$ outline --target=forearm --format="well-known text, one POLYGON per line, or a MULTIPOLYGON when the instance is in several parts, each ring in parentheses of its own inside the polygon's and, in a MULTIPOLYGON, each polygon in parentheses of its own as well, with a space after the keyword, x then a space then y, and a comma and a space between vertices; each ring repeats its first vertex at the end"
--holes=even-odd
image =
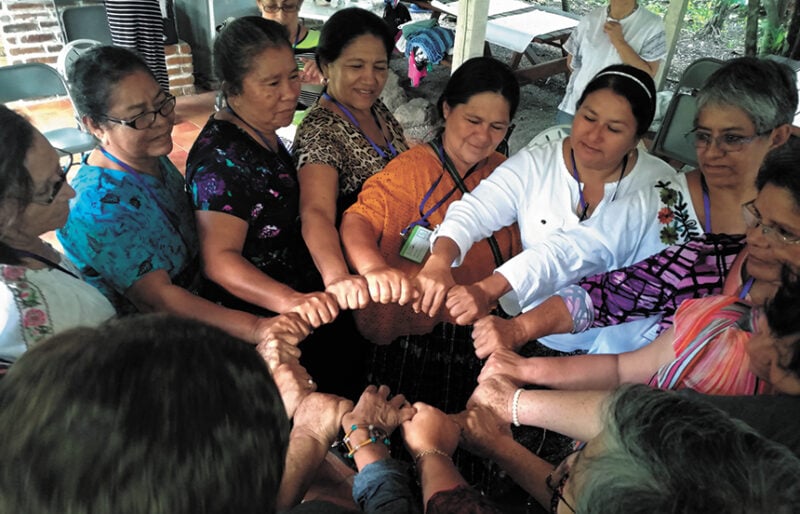
POLYGON ((302 213, 302 234, 316 267, 320 273, 326 286, 336 279, 349 274, 342 250, 338 232, 335 226, 334 221, 324 214, 315 210, 302 213))
POLYGON ((294 300, 299 293, 287 285, 274 279, 257 268, 239 253, 234 251, 224 251, 213 255, 204 255, 206 262, 204 270, 208 278, 236 297, 274 312, 281 313, 287 312, 292 306, 294 300))
POLYGON ((422 489, 423 499, 423 505, 426 505, 432 496, 439 492, 449 490, 462 485, 469 485, 460 474, 451 459, 448 457, 434 453, 430 453, 421 457, 416 464, 422 489))
POLYGON ((255 340, 255 330, 258 317, 245 312, 225 308, 196 295, 183 288, 173 284, 165 284, 157 288, 150 288, 147 294, 130 295, 128 296, 140 312, 166 312, 181 317, 193 319, 215 326, 242 340, 255 344, 260 341, 255 340))
POLYGON ((610 393, 606 391, 574 391, 552 390, 526 390, 520 394, 518 406, 518 417, 521 425, 535 426, 554 431, 578 440, 587 441, 593 438, 601 432, 604 408, 610 393))
POLYGON ((534 340, 543 337, 554 334, 571 333, 574 325, 574 322, 571 314, 567 308, 563 299, 559 296, 552 296, 533 309, 518 316, 515 319, 525 336, 526 341, 534 340))
POLYGON ((620 384, 617 355, 577 355, 565 357, 535 357, 524 360, 522 377, 526 383, 535 384, 555 389, 578 390, 605 390, 612 389, 620 384))
POLYGON ((425 266, 447 267, 451 267, 456 260, 462 255, 459 247, 454 240, 448 237, 438 237, 433 244, 430 255, 425 263, 425 266))
POLYGON ((651 63, 644 60, 639 55, 626 41, 622 40, 614 43, 614 46, 621 58, 623 63, 635 67, 648 73, 651 77, 655 77, 660 63, 651 63))
POLYGON ((340 232, 342 243, 348 262, 355 271, 362 275, 372 270, 388 266, 377 245, 377 237, 371 224, 358 214, 345 214, 342 221, 340 232))
POLYGON ((495 272, 475 284, 477 286, 483 291, 490 303, 494 303, 502 296, 511 290, 511 286, 506 278, 500 273, 495 272))
POLYGON ((508 436, 499 439, 491 457, 517 484, 537 500, 542 506, 549 507, 549 502, 552 494, 546 484, 546 477, 553 470, 554 466, 531 452, 508 436))
POLYGON ((322 444, 319 440, 305 434, 298 434, 294 428, 289 441, 285 462, 285 468, 278 493, 277 504, 277 511, 286 510, 300 503, 314 478, 317 469, 322 463, 327 452, 327 446, 322 444))

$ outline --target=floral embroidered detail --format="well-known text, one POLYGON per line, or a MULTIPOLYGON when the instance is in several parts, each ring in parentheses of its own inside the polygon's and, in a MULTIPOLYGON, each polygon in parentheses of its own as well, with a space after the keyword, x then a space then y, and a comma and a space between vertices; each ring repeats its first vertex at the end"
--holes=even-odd
POLYGON ((26 268, 22 266, 6 265, 0 265, 4 281, 13 295, 19 311, 23 337, 28 347, 48 337, 54 333, 48 307, 46 302, 38 287, 28 281, 26 274, 26 268))
POLYGON ((658 222, 663 226, 660 232, 660 239, 662 243, 670 245, 684 242, 702 233, 698 230, 697 221, 691 216, 688 204, 684 197, 683 192, 675 188, 670 181, 658 181, 655 186, 659 191, 660 200, 663 206, 657 213, 658 222))

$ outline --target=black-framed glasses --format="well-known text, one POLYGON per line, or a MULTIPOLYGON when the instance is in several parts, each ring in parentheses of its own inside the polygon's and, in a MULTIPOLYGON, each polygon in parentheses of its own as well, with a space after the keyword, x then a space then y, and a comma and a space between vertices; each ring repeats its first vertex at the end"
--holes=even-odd
POLYGON ((109 116, 105 116, 105 120, 138 130, 143 130, 152 127, 155 122, 156 118, 159 114, 164 117, 168 116, 174 111, 176 103, 176 98, 168 93, 165 99, 155 110, 144 112, 128 120, 119 119, 109 116))
POLYGON ((576 509, 564 498, 563 494, 566 483, 569 479, 571 463, 582 449, 582 447, 566 457, 546 478, 545 483, 552 493, 550 505, 550 510, 551 514, 557 514, 559 504, 563 503, 571 512, 575 513, 576 509))
POLYGON ((67 175, 74 163, 72 154, 62 150, 56 149, 59 155, 59 179, 52 184, 50 192, 45 196, 43 195, 39 198, 34 197, 32 201, 39 204, 46 205, 52 204, 67 180, 67 175))
POLYGON ((716 144, 717 148, 725 152, 739 152, 749 143, 772 132, 772 129, 750 136, 745 136, 727 133, 714 136, 708 131, 699 129, 693 129, 685 134, 685 137, 696 149, 703 150, 707 149, 712 143, 716 144))
POLYGON ((764 223, 760 214, 754 204, 755 199, 742 205, 742 211, 745 223, 748 229, 754 229, 760 227, 763 235, 779 243, 795 245, 800 243, 800 236, 791 233, 779 227, 773 225, 769 225, 764 223))
POLYGON ((282 11, 288 13, 296 12, 300 10, 300 4, 285 4, 281 5, 271 4, 267 5, 263 3, 261 6, 263 11, 273 14, 282 11))

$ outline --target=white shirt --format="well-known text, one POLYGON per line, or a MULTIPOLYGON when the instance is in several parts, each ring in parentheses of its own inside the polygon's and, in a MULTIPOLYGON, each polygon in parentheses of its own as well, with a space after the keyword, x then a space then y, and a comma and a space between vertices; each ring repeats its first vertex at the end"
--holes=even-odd
MULTIPOLYGON (((586 86, 597 73, 609 65, 622 64, 622 59, 603 30, 607 17, 607 6, 601 6, 586 14, 581 20, 563 47, 572 57, 571 63, 572 71, 565 95, 557 109, 574 115, 576 105, 586 86)), ((650 62, 663 59, 667 54, 666 37, 663 22, 659 16, 639 6, 634 13, 620 21, 624 39, 643 60, 650 62)))
POLYGON ((442 224, 436 229, 431 239, 432 246, 438 237, 448 237, 458 245, 460 253, 453 266, 460 265, 462 258, 474 242, 485 238, 498 229, 519 222, 523 251, 497 269, 509 282, 521 306, 528 310, 537 299, 549 296, 560 288, 575 282, 585 276, 619 267, 635 255, 649 256, 666 246, 659 240, 657 226, 653 237, 643 237, 653 230, 645 226, 652 219, 655 226, 658 195, 638 194, 660 179, 673 180, 678 174, 662 160, 640 150, 635 166, 621 181, 605 184, 605 197, 595 208, 591 218, 581 223, 576 211, 579 201, 579 186, 564 162, 562 150, 563 141, 555 141, 532 149, 525 148, 510 158, 479 184, 474 191, 451 205, 442 224))

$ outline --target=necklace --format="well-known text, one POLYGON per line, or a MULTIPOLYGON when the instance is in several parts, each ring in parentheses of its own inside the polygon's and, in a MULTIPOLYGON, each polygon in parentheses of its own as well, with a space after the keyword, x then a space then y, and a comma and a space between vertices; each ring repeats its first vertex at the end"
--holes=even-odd
MULTIPOLYGON (((572 175, 578 186, 579 200, 579 209, 577 213, 580 223, 589 217, 588 210, 590 206, 588 202, 585 199, 584 194, 575 160, 574 151, 571 147, 570 150, 570 154, 572 166, 572 175)), ((615 190, 610 200, 612 203, 615 199, 618 191, 619 185, 624 175, 628 162, 628 154, 626 153, 623 158, 621 165, 621 169, 620 174, 616 182, 615 190)))

